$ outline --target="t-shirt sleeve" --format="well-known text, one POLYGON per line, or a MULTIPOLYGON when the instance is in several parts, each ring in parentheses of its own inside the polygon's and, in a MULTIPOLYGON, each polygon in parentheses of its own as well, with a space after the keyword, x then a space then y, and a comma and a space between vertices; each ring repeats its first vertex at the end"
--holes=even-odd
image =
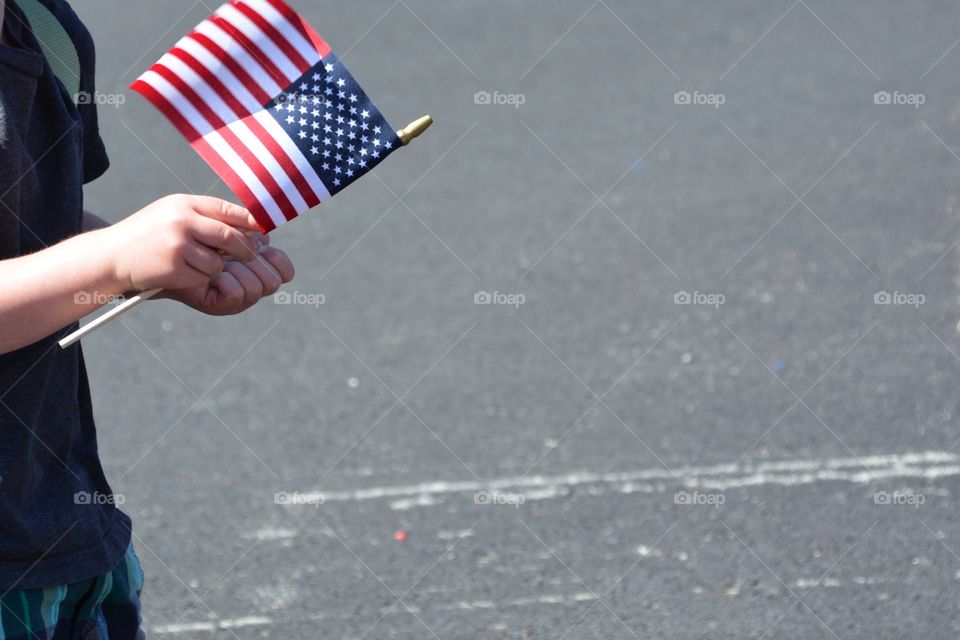
POLYGON ((78 55, 81 70, 80 77, 80 94, 84 99, 75 101, 82 122, 84 159, 83 164, 83 184, 89 183, 102 175, 109 166, 109 160, 99 131, 95 79, 95 49, 92 37, 72 8, 63 0, 42 0, 44 4, 55 16, 70 36, 78 55))
MULTIPOLYGON (((83 183, 88 183, 103 175, 109 166, 109 159, 99 131, 97 105, 98 99, 79 100, 77 108, 81 118, 83 129, 84 170, 83 183)), ((81 96, 96 97, 95 72, 95 48, 90 34, 74 15, 75 25, 69 31, 77 49, 81 67, 80 88, 81 96)))
POLYGON ((0 260, 8 259, 19 255, 20 248, 19 237, 20 224, 18 216, 20 195, 19 185, 21 176, 23 161, 21 149, 14 135, 17 117, 16 112, 8 108, 9 79, 7 69, 0 63, 0 106, 0 260))

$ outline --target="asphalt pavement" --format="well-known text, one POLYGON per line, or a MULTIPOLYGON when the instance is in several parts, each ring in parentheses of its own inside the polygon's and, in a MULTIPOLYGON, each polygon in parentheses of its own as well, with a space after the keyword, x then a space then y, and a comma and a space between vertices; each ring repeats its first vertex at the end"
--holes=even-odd
MULTIPOLYGON (((956 638, 960 632, 960 458, 958 262, 960 171, 960 8, 949 2, 784 0, 716 2, 362 0, 348 3, 295 1, 396 127, 429 112, 437 122, 429 132, 330 202, 272 234, 298 268, 287 299, 267 300, 238 318, 206 318, 168 301, 150 302, 84 341, 105 469, 135 524, 135 540, 146 571, 144 625, 154 638, 664 638, 956 638)), ((105 96, 100 118, 113 169, 87 189, 87 208, 116 221, 162 195, 182 191, 231 196, 169 123, 126 85, 215 7, 199 1, 74 3, 98 43, 98 87, 105 96)))

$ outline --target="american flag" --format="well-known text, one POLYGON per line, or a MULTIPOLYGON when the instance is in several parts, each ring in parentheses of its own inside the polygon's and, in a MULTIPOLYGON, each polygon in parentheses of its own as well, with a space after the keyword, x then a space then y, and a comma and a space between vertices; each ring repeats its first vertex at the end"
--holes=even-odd
POLYGON ((307 22, 281 0, 230 0, 195 28, 131 85, 169 118, 190 143, 254 215, 265 233, 331 197, 373 168, 401 144, 395 132, 327 44, 307 22))

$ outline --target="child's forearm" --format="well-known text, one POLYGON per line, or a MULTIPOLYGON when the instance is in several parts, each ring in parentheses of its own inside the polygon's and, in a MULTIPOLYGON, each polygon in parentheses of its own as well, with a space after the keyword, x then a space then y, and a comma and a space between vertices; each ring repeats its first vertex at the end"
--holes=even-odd
POLYGON ((28 345, 76 321, 124 292, 128 286, 115 270, 115 256, 108 230, 82 234, 38 252, 13 259, 0 261, 0 353, 6 353, 28 345))
MULTIPOLYGON (((141 291, 155 288, 177 290, 204 285, 223 270, 225 256, 253 262, 259 259, 258 246, 242 231, 257 232, 258 226, 250 211, 219 199, 203 196, 175 195, 160 199, 117 224, 84 233, 32 254, 0 262, 0 355, 26 346, 70 324, 127 291, 141 291)), ((85 215, 84 227, 96 225, 96 217, 85 215)))

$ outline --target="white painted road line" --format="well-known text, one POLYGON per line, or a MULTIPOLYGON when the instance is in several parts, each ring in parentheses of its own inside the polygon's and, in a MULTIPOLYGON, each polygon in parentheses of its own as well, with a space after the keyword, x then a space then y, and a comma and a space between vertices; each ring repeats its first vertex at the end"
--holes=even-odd
MULTIPOLYGON (((596 600, 597 595, 589 592, 579 592, 571 594, 543 594, 535 596, 521 597, 499 602, 483 600, 463 601, 438 605, 430 610, 447 611, 494 610, 504 608, 539 606, 573 606, 596 600)), ((150 628, 152 633, 177 635, 199 632, 211 632, 248 627, 259 627, 292 622, 289 618, 274 619, 259 615, 241 618, 162 625, 157 625, 150 628)), ((418 607, 405 605, 404 607, 391 607, 380 611, 384 615, 401 614, 410 613, 417 614, 422 612, 418 607)), ((321 614, 310 615, 305 619, 297 619, 298 622, 351 617, 351 614, 321 614)))
POLYGON ((683 466, 672 469, 653 468, 611 473, 579 472, 553 476, 500 477, 485 481, 438 481, 410 485, 382 486, 345 491, 313 490, 296 494, 298 500, 289 502, 285 506, 308 504, 313 506, 337 502, 353 502, 384 499, 391 500, 391 508, 400 510, 438 504, 450 495, 483 492, 492 492, 504 495, 523 496, 524 500, 541 500, 565 496, 571 488, 581 487, 590 494, 615 493, 660 492, 665 485, 692 488, 702 488, 716 491, 766 485, 794 486, 829 481, 838 481, 863 484, 894 478, 914 478, 927 480, 960 475, 960 455, 947 451, 871 455, 867 456, 720 464, 708 466, 683 466))

